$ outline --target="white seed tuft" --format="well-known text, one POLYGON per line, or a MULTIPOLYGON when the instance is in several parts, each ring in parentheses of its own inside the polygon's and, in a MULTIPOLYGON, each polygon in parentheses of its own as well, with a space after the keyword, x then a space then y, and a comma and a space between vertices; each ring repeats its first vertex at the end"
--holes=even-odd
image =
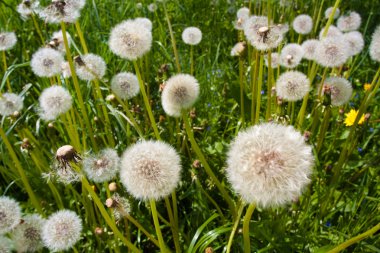
POLYGON ((109 181, 115 177, 119 170, 119 157, 116 151, 112 149, 104 149, 98 154, 87 157, 83 160, 83 168, 87 175, 89 179, 95 182, 99 183, 109 181))
POLYGON ((288 101, 295 101, 300 100, 309 92, 310 88, 310 82, 306 75, 298 71, 289 71, 280 75, 276 83, 276 91, 278 96, 288 101))
POLYGON ((0 115, 7 116, 11 115, 15 112, 17 111, 19 112, 23 107, 23 99, 19 95, 12 93, 4 93, 0 98, 0 115))
POLYGON ((359 28, 361 24, 361 16, 356 12, 350 12, 348 15, 344 16, 342 16, 338 19, 337 24, 338 29, 339 29, 343 32, 355 31, 355 30, 359 29, 359 28))
POLYGON ((72 98, 70 94, 67 90, 60 86, 52 86, 43 90, 39 98, 40 110, 40 117, 44 120, 54 120, 60 115, 67 112, 72 106, 72 98))
POLYGON ((196 27, 187 27, 182 33, 182 40, 183 40, 185 44, 194 45, 196 45, 200 43, 202 39, 202 33, 200 29, 196 27))
POLYGON ((17 41, 17 38, 15 33, 13 32, 1 32, 0 35, 0 51, 5 51, 10 49, 14 47, 17 41))
POLYGON ((136 96, 140 92, 140 88, 139 84, 138 79, 134 74, 127 72, 121 72, 114 76, 111 81, 111 88, 114 93, 119 97, 122 99, 129 99, 136 96))
POLYGON ((21 209, 18 203, 13 199, 6 196, 0 196, 0 235, 7 233, 11 231, 20 223, 21 219, 21 209))
POLYGON ((89 81, 96 79, 101 79, 105 74, 107 66, 103 58, 97 55, 89 53, 81 56, 76 57, 76 65, 75 63, 76 72, 77 76, 82 80, 89 81))
POLYGON ((45 221, 41 216, 35 214, 33 215, 27 215, 22 218, 23 222, 16 226, 15 230, 11 232, 11 237, 14 243, 15 249, 18 252, 33 252, 38 251, 43 248, 43 245, 41 235, 42 231, 42 227, 45 221))
POLYGON ((49 48, 40 48, 38 51, 33 54, 31 61, 31 66, 32 70, 37 76, 44 77, 51 77, 57 75, 62 72, 61 71, 61 66, 64 61, 64 59, 61 53, 56 50, 49 48))
POLYGON ((312 30, 313 26, 313 22, 312 18, 308 15, 303 14, 296 17, 293 22, 293 28, 297 33, 302 34, 309 34, 312 30))
POLYGON ((294 68, 297 66, 298 66, 302 59, 303 55, 304 54, 303 49, 300 45, 293 43, 289 44, 288 44, 282 49, 280 59, 280 64, 285 67, 290 68, 294 68))

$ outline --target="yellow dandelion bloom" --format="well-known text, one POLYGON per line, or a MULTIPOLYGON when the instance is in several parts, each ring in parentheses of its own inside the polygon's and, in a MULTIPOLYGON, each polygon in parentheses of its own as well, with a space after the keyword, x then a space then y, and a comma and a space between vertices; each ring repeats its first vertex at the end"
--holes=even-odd
MULTIPOLYGON (((350 112, 345 114, 346 116, 344 123, 347 126, 351 126, 353 125, 358 114, 358 111, 357 111, 353 109, 351 109, 350 112)), ((365 115, 362 115, 358 123, 359 124, 363 124, 365 119, 364 116, 365 115)))
POLYGON ((364 85, 364 90, 366 91, 370 89, 371 85, 372 84, 367 83, 365 84, 364 85))

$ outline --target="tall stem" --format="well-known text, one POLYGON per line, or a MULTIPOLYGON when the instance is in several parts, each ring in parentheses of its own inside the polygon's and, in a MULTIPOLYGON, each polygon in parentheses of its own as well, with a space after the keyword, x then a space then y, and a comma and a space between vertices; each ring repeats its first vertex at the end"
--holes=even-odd
POLYGON ((236 217, 232 230, 230 235, 226 249, 226 253, 230 253, 231 252, 231 248, 234 236, 236 232, 238 226, 240 222, 240 218, 245 205, 242 203, 240 203, 240 205, 237 216, 236 217))
POLYGON ((259 70, 258 83, 256 93, 257 91, 256 104, 256 111, 254 124, 257 124, 259 121, 260 117, 261 99, 261 93, 263 77, 263 64, 264 60, 261 54, 260 57, 260 61, 259 70))
POLYGON ((190 75, 193 75, 194 73, 194 47, 192 44, 190 47, 190 75))
POLYGON ((163 239, 162 234, 159 223, 156 206, 155 200, 151 199, 150 202, 151 207, 152 211, 152 214, 156 231, 160 247, 161 252, 168 252, 163 239))
POLYGON ((75 22, 75 27, 83 49, 84 54, 87 54, 88 53, 88 49, 84 38, 83 33, 80 27, 80 25, 78 21, 75 22))
POLYGON ((328 104, 328 106, 326 106, 324 115, 320 132, 319 132, 316 149, 318 154, 323 144, 324 139, 328 128, 331 114, 331 108, 328 104))
POLYGON ((178 74, 179 73, 181 72, 181 68, 180 66, 178 53, 177 49, 176 42, 172 28, 172 27, 169 16, 167 10, 165 1, 163 1, 163 6, 166 19, 168 26, 171 39, 173 50, 175 58, 176 66, 178 74))
POLYGON ((272 55, 271 50, 269 50, 267 56, 268 54, 268 71, 267 88, 267 103, 266 114, 265 119, 268 121, 271 115, 271 106, 272 100, 271 102, 272 87, 272 83, 273 73, 271 64, 272 60, 271 53, 272 55))
POLYGON ((252 215, 255 209, 255 205, 254 204, 250 204, 248 208, 244 217, 243 224, 243 231, 244 249, 244 253, 249 253, 251 252, 250 245, 249 229, 249 225, 251 218, 252 215))
POLYGON ((33 23, 36 29, 37 33, 38 34, 40 39, 42 43, 42 45, 45 44, 45 41, 43 36, 41 32, 41 30, 37 21, 35 17, 35 14, 34 13, 31 15, 33 23))
POLYGON ((244 103, 244 68, 243 61, 242 57, 239 57, 239 76, 240 94, 240 102, 241 116, 241 120, 243 127, 244 125, 245 120, 244 103))
MULTIPOLYGON (((4 77, 5 75, 5 74, 8 68, 7 66, 6 57, 5 51, 2 51, 3 69, 4 67, 4 77)), ((12 92, 12 90, 8 76, 6 79, 8 91, 11 92, 12 92)))

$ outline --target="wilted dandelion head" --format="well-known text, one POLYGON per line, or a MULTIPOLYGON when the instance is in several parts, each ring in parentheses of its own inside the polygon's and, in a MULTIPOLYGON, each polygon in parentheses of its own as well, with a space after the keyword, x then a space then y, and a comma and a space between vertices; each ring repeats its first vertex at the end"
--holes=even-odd
POLYGON ((13 248, 12 242, 13 241, 8 238, 4 236, 1 236, 0 234, 0 252, 3 253, 11 253, 13 248))
POLYGON ((297 33, 302 34, 309 34, 311 31, 313 27, 313 22, 312 18, 308 15, 302 14, 303 15, 299 15, 294 19, 293 24, 293 28, 297 33))
POLYGON ((351 57, 352 56, 359 54, 363 49, 364 45, 364 41, 363 37, 361 33, 357 31, 353 31, 351 32, 350 32, 343 34, 343 38, 348 42, 348 53, 351 57))
POLYGON ((0 51, 5 51, 10 49, 14 47, 17 41, 17 38, 15 33, 13 32, 1 32, 0 35, 0 51))
POLYGON ((38 14, 40 10, 39 1, 40 0, 23 0, 17 7, 17 11, 21 16, 23 19, 27 19, 31 15, 34 13, 38 14))
POLYGON ((123 197, 121 197, 118 193, 114 193, 111 198, 107 199, 106 204, 107 207, 112 208, 114 216, 116 220, 116 221, 120 221, 120 220, 128 215, 129 215, 130 211, 131 211, 131 207, 130 203, 127 198, 123 197))
POLYGON ((51 86, 51 87, 44 89, 39 98, 40 110, 40 117, 44 120, 54 120, 60 115, 67 112, 71 108, 72 104, 72 98, 69 92, 64 88, 60 86, 51 86))
POLYGON ((112 29, 109 41, 109 46, 112 52, 121 57, 131 60, 135 60, 143 55, 149 51, 151 47, 152 43, 152 35, 151 30, 146 27, 146 24, 144 24, 140 21, 135 22, 134 20, 127 20, 117 25, 112 29))
MULTIPOLYGON (((333 10, 333 7, 328 7, 330 8, 327 8, 324 14, 325 14, 325 18, 328 19, 329 19, 330 16, 333 10)), ((339 17, 340 13, 340 12, 339 8, 336 8, 336 10, 334 14, 334 17, 333 18, 335 19, 339 17)))
POLYGON ((280 59, 280 64, 285 67, 290 68, 294 68, 297 66, 298 66, 302 59, 303 55, 304 54, 303 49, 300 45, 293 43, 289 44, 288 44, 282 49, 280 59))
POLYGON ((345 63, 349 56, 348 50, 349 48, 348 41, 344 40, 342 36, 338 37, 329 37, 321 40, 317 47, 315 52, 316 60, 319 64, 325 67, 339 67, 345 63))
POLYGON ((143 17, 139 17, 135 19, 135 22, 138 24, 140 24, 147 28, 150 31, 152 31, 152 27, 153 25, 150 19, 143 17))
POLYGON ((45 221, 41 216, 35 214, 33 215, 27 215, 22 218, 22 222, 18 225, 16 227, 11 233, 11 237, 14 243, 15 249, 18 252, 34 252, 39 250, 43 248, 43 245, 41 235, 42 231, 42 227, 45 221))
POLYGON ((102 57, 99 56, 94 54, 89 53, 84 55, 78 56, 75 59, 75 63, 76 73, 81 80, 90 81, 96 79, 100 79, 105 75, 106 69, 106 64, 102 57))
POLYGON ((16 94, 12 93, 4 93, 0 98, 0 115, 7 116, 8 116, 12 114, 17 111, 18 113, 23 107, 23 101, 22 97, 16 94))
POLYGON ((339 106, 343 105, 349 101, 351 97, 353 91, 352 86, 350 82, 344 78, 338 77, 330 77, 325 80, 323 89, 322 90, 324 93, 327 89, 330 94, 331 98, 331 104, 334 106, 339 106))
POLYGON ((350 12, 348 15, 342 16, 337 20, 337 26, 341 31, 346 32, 357 30, 360 27, 361 23, 361 16, 356 12, 350 12))
POLYGON ((181 110, 190 108, 195 102, 199 95, 199 85, 197 80, 193 76, 186 74, 178 74, 168 79, 165 85, 164 89, 162 93, 162 105, 164 110, 167 114, 171 116, 178 117, 181 115, 181 110))
POLYGON ((239 42, 234 45, 234 46, 231 50, 231 56, 241 56, 244 51, 246 47, 246 43, 244 42, 239 42))
MULTIPOLYGON (((66 53, 66 49, 65 48, 63 34, 61 29, 60 31, 54 32, 51 38, 51 40, 48 44, 48 46, 62 53, 66 53)), ((67 32, 66 31, 66 35, 68 42, 69 47, 72 41, 70 34, 67 32)))
POLYGON ((281 76, 277 79, 276 86, 276 91, 278 96, 288 101, 295 101, 300 100, 309 92, 310 88, 310 82, 306 75, 298 71, 289 71, 279 75, 281 76))
POLYGON ((237 19, 238 20, 234 21, 234 25, 235 29, 239 30, 243 30, 246 19, 247 21, 250 15, 249 10, 249 9, 245 7, 241 8, 237 11, 237 19))
POLYGON ((311 169, 313 165, 313 157, 311 147, 306 144, 302 135, 291 126, 285 126, 273 123, 263 123, 249 128, 244 131, 240 132, 233 142, 227 155, 227 177, 234 190, 239 194, 245 202, 254 203, 261 207, 279 206, 296 199, 301 195, 303 188, 311 181, 308 177, 311 173, 311 169))
POLYGON ((43 9, 38 13, 40 17, 48 23, 58 23, 62 22, 69 23, 74 23, 80 16, 80 9, 82 8, 79 8, 86 1, 79 0, 81 1, 75 0, 53 0, 50 5, 49 5, 43 9))
POLYGON ((119 97, 122 99, 129 99, 136 96, 140 91, 140 87, 139 85, 138 78, 133 73, 125 72, 121 72, 114 76, 111 81, 111 88, 114 93, 119 97))
POLYGON ((316 58, 315 52, 317 47, 319 43, 319 41, 314 39, 310 39, 305 41, 304 41, 301 46, 302 46, 304 54, 303 53, 303 58, 310 60, 315 60, 316 58))
MULTIPOLYGON (((280 55, 277 53, 271 53, 271 67, 273 68, 277 68, 280 64, 280 55)), ((268 68, 269 60, 268 62, 268 57, 266 54, 265 59, 265 63, 268 68)))
POLYGON ((324 27, 320 30, 319 37, 320 40, 324 38, 333 37, 338 37, 343 35, 343 34, 338 28, 333 25, 330 25, 328 29, 327 33, 325 37, 323 37, 323 32, 324 34, 325 27, 324 27))
POLYGON ((369 49, 369 53, 372 60, 379 62, 380 62, 380 26, 377 26, 376 30, 375 31, 372 36, 372 38, 369 49))
POLYGON ((53 252, 61 251, 70 249, 80 238, 82 227, 82 222, 79 216, 75 212, 68 210, 61 210, 51 215, 47 220, 43 226, 42 231, 42 239, 44 244, 47 248, 53 252))
POLYGON ((175 189, 179 182, 181 170, 180 158, 175 150, 169 145, 161 141, 142 141, 131 146, 123 153, 122 157, 120 175, 121 181, 126 188, 128 192, 132 194, 135 198, 145 200, 151 199, 158 200, 168 195, 175 189))
POLYGON ((115 177, 119 169, 119 157, 116 151, 112 149, 104 149, 98 154, 89 156, 83 159, 83 168, 88 176, 88 178, 95 182, 99 183, 108 181, 115 177))
POLYGON ((202 39, 202 33, 200 29, 196 27, 186 27, 182 33, 182 40, 183 40, 185 44, 194 45, 196 45, 200 43, 202 39))
POLYGON ((61 71, 61 66, 64 61, 64 59, 61 53, 56 50, 49 48, 40 48, 38 51, 33 54, 31 61, 31 66, 32 70, 37 76, 44 77, 51 77, 56 75, 60 73, 61 71))
POLYGON ((6 196, 0 196, 0 235, 11 231, 12 230, 20 223, 21 219, 21 209, 19 205, 15 200, 10 198, 6 196))

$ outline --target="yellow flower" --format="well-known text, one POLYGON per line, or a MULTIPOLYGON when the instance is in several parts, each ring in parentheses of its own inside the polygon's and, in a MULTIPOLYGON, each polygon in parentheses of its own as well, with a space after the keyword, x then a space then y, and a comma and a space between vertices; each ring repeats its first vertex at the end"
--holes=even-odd
POLYGON ((367 83, 365 84, 364 85, 364 90, 366 91, 370 89, 371 88, 371 84, 367 83))
MULTIPOLYGON (((347 126, 351 126, 353 125, 358 114, 358 111, 357 111, 353 109, 351 109, 350 112, 345 114, 346 116, 346 120, 345 118, 344 124, 347 126)), ((364 116, 365 115, 362 115, 358 123, 359 124, 363 124, 365 119, 364 116)))

